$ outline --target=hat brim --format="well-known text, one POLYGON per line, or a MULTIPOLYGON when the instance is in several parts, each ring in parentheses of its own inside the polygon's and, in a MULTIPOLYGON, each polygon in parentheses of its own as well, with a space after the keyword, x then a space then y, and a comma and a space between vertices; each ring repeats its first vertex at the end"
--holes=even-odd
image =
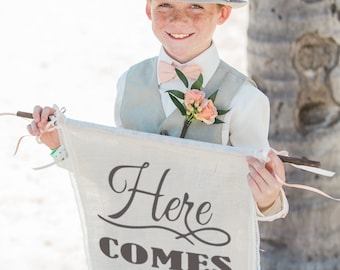
POLYGON ((205 0, 178 0, 176 1, 183 2, 191 2, 208 3, 212 3, 226 5, 230 6, 233 8, 240 8, 245 6, 246 4, 247 6, 247 1, 245 0, 229 0, 231 1, 225 0, 211 0, 213 1, 205 0))

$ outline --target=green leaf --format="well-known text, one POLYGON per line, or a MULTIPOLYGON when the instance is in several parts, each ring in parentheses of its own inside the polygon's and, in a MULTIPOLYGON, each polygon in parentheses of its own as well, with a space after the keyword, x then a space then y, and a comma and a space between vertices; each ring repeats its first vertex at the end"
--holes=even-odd
POLYGON ((219 90, 217 90, 212 94, 210 95, 208 99, 212 100, 212 102, 215 102, 216 97, 219 90))
POLYGON ((169 93, 168 94, 184 100, 185 94, 182 92, 178 90, 169 90, 165 92, 169 93))
POLYGON ((223 115, 229 112, 231 110, 229 109, 227 110, 217 110, 218 115, 223 115))
POLYGON ((187 89, 189 85, 187 78, 186 77, 179 69, 175 68, 175 71, 177 75, 184 84, 186 87, 187 89))
POLYGON ((202 74, 200 74, 196 81, 195 81, 191 87, 191 89, 196 89, 201 90, 201 89, 203 82, 203 78, 202 74))
POLYGON ((183 104, 174 96, 170 94, 169 95, 170 97, 173 102, 179 110, 180 111, 182 115, 186 115, 186 110, 183 104))
POLYGON ((215 118, 215 122, 212 124, 220 124, 224 123, 224 122, 217 118, 215 118))

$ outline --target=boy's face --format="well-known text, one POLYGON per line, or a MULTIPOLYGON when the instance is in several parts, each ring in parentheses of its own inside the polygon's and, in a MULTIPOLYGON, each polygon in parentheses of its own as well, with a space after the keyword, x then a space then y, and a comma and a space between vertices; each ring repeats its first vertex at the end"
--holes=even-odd
POLYGON ((176 60, 182 63, 189 61, 194 58, 205 50, 210 47, 216 26, 225 22, 229 16, 231 11, 231 7, 225 6, 220 6, 216 4, 188 2, 180 2, 172 0, 147 0, 146 12, 152 23, 153 32, 162 44, 169 55, 176 60))

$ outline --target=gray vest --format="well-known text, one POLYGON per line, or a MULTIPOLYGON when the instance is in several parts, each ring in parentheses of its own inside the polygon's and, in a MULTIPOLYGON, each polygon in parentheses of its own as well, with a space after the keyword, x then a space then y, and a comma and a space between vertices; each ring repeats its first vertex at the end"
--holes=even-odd
MULTIPOLYGON (((169 117, 166 117, 163 108, 157 80, 157 56, 146 60, 130 68, 127 75, 126 86, 121 106, 121 120, 124 128, 150 133, 163 134, 179 137, 184 123, 184 117, 177 108, 169 117)), ((219 90, 214 104, 219 109, 231 109, 230 104, 232 99, 245 81, 251 81, 244 75, 234 69, 222 61, 221 61, 215 73, 204 89, 207 98, 218 89, 219 90)), ((222 143, 222 128, 223 124, 216 124, 208 125, 202 122, 194 121, 190 126, 184 138, 220 144, 222 143)))

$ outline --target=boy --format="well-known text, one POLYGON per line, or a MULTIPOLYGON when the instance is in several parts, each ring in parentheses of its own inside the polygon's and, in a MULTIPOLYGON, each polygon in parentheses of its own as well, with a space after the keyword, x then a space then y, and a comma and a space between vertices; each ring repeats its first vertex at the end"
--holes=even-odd
MULTIPOLYGON (((174 67, 191 69, 192 83, 200 72, 204 76, 203 89, 206 93, 219 89, 216 103, 222 108, 231 108, 230 112, 221 119, 225 124, 213 125, 205 125, 201 123, 193 123, 188 131, 186 138, 241 147, 253 148, 258 150, 269 149, 269 144, 267 139, 269 120, 269 101, 255 86, 249 79, 235 70, 219 59, 218 53, 213 41, 213 36, 216 26, 224 23, 229 17, 233 7, 242 7, 247 1, 233 0, 205 0, 192 2, 184 0, 147 0, 146 7, 146 14, 151 21, 154 34, 162 44, 162 48, 158 57, 148 59, 132 67, 120 78, 118 85, 115 112, 115 118, 117 126, 147 132, 176 136, 183 122, 183 118, 165 91, 172 89, 186 90, 181 81, 175 76, 174 67), (163 75, 161 68, 169 69, 165 75, 171 75, 163 80, 163 75)), ((269 154, 270 161, 265 164, 251 157, 247 159, 249 166, 248 182, 258 207, 258 220, 272 220, 286 216, 288 209, 288 204, 280 183, 276 178, 285 179, 283 164, 272 150, 269 154)), ((28 129, 31 134, 40 137, 41 141, 52 149, 58 149, 60 142, 56 131, 44 132, 49 116, 55 111, 48 107, 43 108, 36 106, 33 114, 34 120, 28 129)))

